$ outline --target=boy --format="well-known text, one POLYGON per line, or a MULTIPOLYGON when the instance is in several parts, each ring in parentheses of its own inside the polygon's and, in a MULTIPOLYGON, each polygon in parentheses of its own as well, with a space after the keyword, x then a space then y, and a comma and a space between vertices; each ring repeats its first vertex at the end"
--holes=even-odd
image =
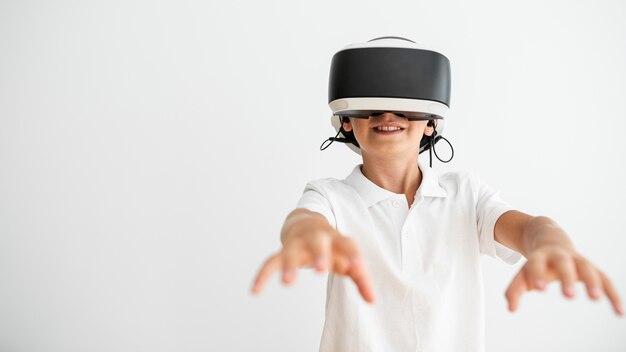
POLYGON ((449 103, 447 60, 431 52, 422 51, 396 37, 375 38, 383 42, 353 47, 349 55, 333 59, 330 79, 340 77, 343 85, 331 88, 330 96, 343 95, 346 101, 332 98, 331 107, 342 123, 338 129, 346 138, 333 140, 351 143, 350 147, 362 155, 363 161, 343 180, 329 178, 311 181, 307 185, 296 209, 289 214, 281 231, 282 250, 269 258, 258 272, 252 291, 258 293, 272 273, 282 268, 284 284, 294 283, 296 268, 312 265, 318 271, 329 270, 326 306, 326 318, 319 351, 484 351, 484 317, 482 283, 479 254, 487 254, 513 265, 523 256, 528 260, 512 281, 506 292, 510 312, 516 310, 521 294, 532 289, 543 290, 548 282, 560 280, 565 297, 573 297, 575 281, 583 281, 591 298, 596 300, 606 293, 618 315, 624 315, 619 298, 609 279, 591 263, 579 254, 563 229, 551 219, 543 216, 534 217, 514 209, 474 173, 459 171, 437 175, 418 158, 420 152, 433 149, 446 110, 436 103, 449 103), (421 76, 411 85, 406 82, 409 70, 402 67, 404 60, 418 70, 426 65, 432 77, 421 76), (362 72, 347 72, 362 64, 375 79, 364 85, 362 72), (387 80, 391 67, 401 67, 398 76, 387 80), (356 79, 358 83, 351 87, 344 86, 356 79), (368 84, 373 88, 369 91, 362 87, 368 84))

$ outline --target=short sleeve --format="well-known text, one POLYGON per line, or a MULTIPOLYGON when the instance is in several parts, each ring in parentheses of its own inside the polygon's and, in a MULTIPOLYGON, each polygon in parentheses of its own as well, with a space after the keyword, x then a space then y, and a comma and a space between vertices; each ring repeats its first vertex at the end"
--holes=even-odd
POLYGON ((479 236, 479 246, 481 254, 486 254, 492 257, 500 259, 509 264, 515 264, 520 260, 521 254, 501 244, 495 240, 494 230, 496 222, 501 215, 510 210, 514 210, 514 208, 500 197, 500 192, 484 182, 478 175, 473 174, 475 191, 477 195, 476 212, 477 210, 477 228, 479 236))
POLYGON ((326 197, 324 197, 322 193, 309 183, 308 182, 303 191, 303 193, 297 204, 296 208, 304 208, 321 214, 325 216, 327 220, 332 227, 336 228, 336 222, 334 214, 332 210, 332 206, 326 197))

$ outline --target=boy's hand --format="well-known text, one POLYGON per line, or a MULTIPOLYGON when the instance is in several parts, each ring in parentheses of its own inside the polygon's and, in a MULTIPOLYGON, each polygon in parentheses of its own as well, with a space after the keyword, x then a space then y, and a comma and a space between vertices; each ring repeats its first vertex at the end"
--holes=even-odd
POLYGON ((283 268, 282 282, 288 285, 292 284, 296 278, 296 269, 303 266, 310 266, 314 263, 315 268, 319 273, 328 269, 340 274, 351 277, 365 300, 371 304, 374 300, 374 296, 370 277, 365 267, 363 259, 356 242, 352 239, 342 235, 331 226, 323 222, 313 220, 311 221, 303 221, 293 228, 294 233, 288 237, 281 250, 267 259, 258 272, 252 290, 254 294, 260 293, 269 277, 275 272, 283 268))
POLYGON ((574 298, 576 281, 584 281, 589 297, 594 300, 600 299, 605 292, 617 313, 623 317, 623 310, 617 293, 613 285, 606 275, 585 258, 575 251, 566 247, 555 245, 546 245, 538 248, 529 255, 527 261, 512 281, 505 294, 509 305, 509 310, 513 312, 517 309, 520 296, 527 291, 535 289, 544 290, 547 283, 556 280, 560 280, 563 294, 568 298, 574 298))

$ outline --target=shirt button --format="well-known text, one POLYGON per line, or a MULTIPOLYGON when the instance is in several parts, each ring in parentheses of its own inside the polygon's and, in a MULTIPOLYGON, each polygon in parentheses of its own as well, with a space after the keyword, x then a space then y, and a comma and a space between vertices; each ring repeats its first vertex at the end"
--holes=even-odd
POLYGON ((393 207, 397 208, 398 207, 400 206, 400 202, 397 200, 396 200, 392 202, 393 207))

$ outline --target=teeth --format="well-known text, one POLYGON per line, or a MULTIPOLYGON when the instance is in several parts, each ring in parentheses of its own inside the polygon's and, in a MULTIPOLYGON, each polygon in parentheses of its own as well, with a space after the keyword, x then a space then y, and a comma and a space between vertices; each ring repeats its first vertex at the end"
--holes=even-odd
POLYGON ((380 131, 394 131, 402 129, 398 127, 386 126, 380 126, 375 128, 380 131))

